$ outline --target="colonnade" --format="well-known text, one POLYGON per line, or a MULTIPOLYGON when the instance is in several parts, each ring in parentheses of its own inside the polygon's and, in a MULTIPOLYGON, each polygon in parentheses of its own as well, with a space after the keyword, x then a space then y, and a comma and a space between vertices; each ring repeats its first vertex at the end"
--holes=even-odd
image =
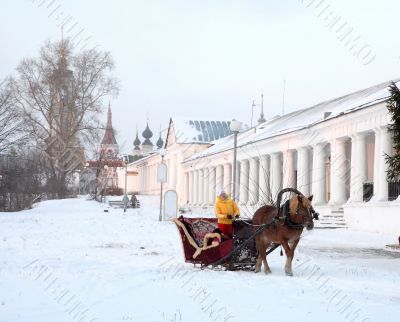
MULTIPOLYGON (((239 157, 236 165, 237 177, 235 198, 240 204, 252 206, 267 203, 275 200, 278 193, 282 188, 291 187, 296 188, 307 196, 313 194, 313 203, 317 205, 327 204, 340 206, 347 202, 363 202, 363 185, 368 179, 368 168, 373 173, 374 193, 372 200, 383 201, 388 200, 388 185, 386 181, 387 164, 384 156, 392 154, 392 141, 389 133, 385 127, 361 133, 354 133, 353 135, 320 142, 310 145, 301 146, 295 149, 289 149, 242 159, 239 157), (373 138, 374 144, 372 157, 369 157, 367 147, 368 137, 373 138)), ((210 205, 214 204, 217 193, 223 189, 230 194, 232 190, 232 163, 223 163, 188 171, 188 190, 189 203, 193 205, 210 205)), ((210 164, 215 164, 217 160, 213 160, 210 164)))

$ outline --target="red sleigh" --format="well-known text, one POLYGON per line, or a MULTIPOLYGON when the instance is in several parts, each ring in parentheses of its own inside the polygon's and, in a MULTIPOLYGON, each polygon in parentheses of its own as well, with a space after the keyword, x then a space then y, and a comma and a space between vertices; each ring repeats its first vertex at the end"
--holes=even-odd
POLYGON ((186 218, 182 216, 174 220, 179 231, 183 248, 186 263, 200 264, 202 267, 211 265, 226 257, 230 258, 220 266, 229 269, 252 269, 255 263, 257 254, 254 241, 241 250, 240 254, 235 254, 231 257, 228 256, 236 246, 241 244, 245 240, 253 233, 253 228, 250 226, 248 221, 238 220, 233 223, 233 239, 219 240, 215 239, 211 244, 206 242, 214 237, 213 231, 217 228, 217 222, 216 218, 186 218))

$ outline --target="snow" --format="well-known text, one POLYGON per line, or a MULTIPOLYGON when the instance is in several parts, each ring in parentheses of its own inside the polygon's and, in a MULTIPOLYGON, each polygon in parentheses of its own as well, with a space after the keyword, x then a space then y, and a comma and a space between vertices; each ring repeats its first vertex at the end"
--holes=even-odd
MULTIPOLYGON (((341 97, 325 101, 310 107, 279 116, 275 116, 264 123, 246 131, 242 131, 238 136, 238 148, 250 144, 312 126, 344 114, 375 105, 386 100, 390 95, 388 88, 392 83, 392 81, 388 81, 341 97), (332 113, 328 117, 324 117, 326 112, 332 113)), ((231 149, 233 145, 233 136, 229 136, 221 140, 214 142, 214 145, 207 149, 190 157, 184 161, 189 161, 231 149)), ((399 88, 400 86, 400 79, 393 80, 399 88)))
POLYGON ((350 230, 315 230, 305 233, 296 253, 293 269, 295 277, 286 277, 283 272, 284 258, 276 251, 268 257, 273 274, 201 270, 183 262, 183 254, 177 229, 172 222, 158 222, 157 198, 139 196, 143 208, 129 209, 125 215, 122 210, 82 198, 42 202, 33 209, 17 213, 0 213, 0 321, 46 322, 81 321, 264 321, 397 321, 399 317, 400 293, 400 252, 385 250, 385 245, 396 241, 394 236, 357 232, 350 230))

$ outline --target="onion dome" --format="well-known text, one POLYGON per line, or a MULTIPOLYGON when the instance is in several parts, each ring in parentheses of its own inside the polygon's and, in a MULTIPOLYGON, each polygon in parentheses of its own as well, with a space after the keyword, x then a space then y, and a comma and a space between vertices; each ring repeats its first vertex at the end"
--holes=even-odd
POLYGON ((145 142, 151 138, 152 138, 153 134, 153 133, 150 129, 148 123, 147 124, 146 129, 143 131, 142 136, 146 139, 145 142))
POLYGON ((163 147, 164 143, 164 142, 161 137, 161 133, 160 132, 160 136, 157 142, 156 143, 156 144, 159 150, 160 149, 163 147))
POLYGON ((138 131, 136 131, 136 137, 133 143, 135 147, 135 148, 140 146, 141 142, 138 136, 138 131))

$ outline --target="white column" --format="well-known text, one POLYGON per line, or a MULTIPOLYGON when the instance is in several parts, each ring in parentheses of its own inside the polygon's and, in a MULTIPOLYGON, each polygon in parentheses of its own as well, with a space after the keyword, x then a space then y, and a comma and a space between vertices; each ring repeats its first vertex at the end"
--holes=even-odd
POLYGON ((294 154, 295 150, 286 150, 283 156, 283 188, 296 188, 295 179, 295 168, 294 161, 295 163, 294 154))
POLYGON ((259 193, 259 159, 257 158, 251 158, 249 162, 249 193, 248 204, 251 205, 256 205, 258 201, 259 193))
POLYGON ((204 186, 203 195, 203 203, 208 205, 209 203, 209 193, 210 183, 209 179, 210 177, 209 168, 205 168, 204 171, 204 181, 203 188, 204 186))
POLYGON ((195 170, 194 173, 194 177, 193 194, 193 204, 197 205, 199 201, 199 193, 198 195, 199 187, 199 174, 198 170, 195 170))
POLYGON ((271 167, 270 171, 271 177, 271 196, 273 201, 276 201, 279 192, 282 188, 282 156, 280 152, 275 153, 271 154, 271 167))
POLYGON ((348 203, 355 202, 357 202, 356 190, 358 189, 358 179, 357 181, 358 175, 358 168, 357 170, 358 160, 357 151, 359 143, 358 140, 358 136, 357 134, 353 134, 352 136, 351 134, 351 156, 350 177, 350 197, 348 201, 348 203))
POLYGON ((183 197, 181 197, 183 202, 186 203, 189 199, 189 172, 184 172, 184 178, 183 193, 183 197))
POLYGON ((195 172, 191 171, 189 173, 189 200, 190 204, 193 204, 194 202, 194 198, 193 200, 194 194, 194 173, 195 172))
POLYGON ((204 194, 203 196, 204 190, 204 172, 202 168, 200 171, 199 169, 199 181, 198 198, 198 204, 202 205, 204 202, 204 194))
POLYGON ((231 164, 228 163, 223 166, 224 175, 223 176, 223 188, 227 194, 231 196, 231 188, 232 182, 231 184, 232 179, 232 175, 231 170, 232 172, 232 168, 231 164))
POLYGON ((363 184, 367 179, 368 174, 367 171, 368 158, 367 155, 367 149, 366 134, 357 134, 352 136, 352 143, 351 168, 350 197, 351 202, 363 202, 363 184))
POLYGON ((310 162, 311 160, 310 155, 310 151, 308 147, 303 147, 298 150, 298 160, 297 183, 297 189, 301 192, 306 196, 310 196, 311 192, 310 182, 311 172, 310 162))
POLYGON ((241 168, 240 187, 240 199, 239 199, 241 204, 245 204, 248 202, 249 190, 249 161, 247 160, 242 160, 241 163, 241 168))
POLYGON ((264 155, 260 157, 259 179, 259 203, 264 205, 271 202, 270 193, 270 187, 269 183, 270 179, 270 159, 268 155, 264 155))
POLYGON ((214 204, 216 200, 216 169, 215 167, 211 167, 209 170, 209 175, 210 181, 209 179, 210 184, 209 191, 209 204, 214 204))
POLYGON ((236 193, 235 200, 240 200, 240 189, 241 171, 241 164, 238 160, 236 163, 236 193))
POLYGON ((374 175, 373 179, 374 183, 373 188, 373 194, 374 192, 373 199, 374 201, 378 200, 378 194, 380 182, 380 170, 379 172, 380 166, 380 160, 381 160, 380 156, 381 146, 380 135, 380 131, 379 129, 375 129, 374 152, 374 175))
POLYGON ((347 201, 347 194, 348 188, 346 184, 347 178, 346 148, 346 141, 341 139, 337 139, 332 141, 331 148, 331 197, 330 204, 335 205, 341 205, 347 201))
POLYGON ((218 165, 216 168, 216 194, 220 193, 220 192, 223 188, 223 167, 222 165, 218 165))
POLYGON ((381 129, 380 134, 380 146, 379 155, 380 159, 379 164, 379 168, 378 170, 380 183, 379 184, 379 188, 377 192, 378 201, 388 201, 388 189, 387 174, 388 166, 386 162, 386 155, 392 156, 392 140, 391 133, 386 129, 381 129))
POLYGON ((327 154, 327 143, 321 143, 313 146, 313 176, 312 185, 313 203, 317 205, 326 204, 326 167, 325 163, 327 154))

